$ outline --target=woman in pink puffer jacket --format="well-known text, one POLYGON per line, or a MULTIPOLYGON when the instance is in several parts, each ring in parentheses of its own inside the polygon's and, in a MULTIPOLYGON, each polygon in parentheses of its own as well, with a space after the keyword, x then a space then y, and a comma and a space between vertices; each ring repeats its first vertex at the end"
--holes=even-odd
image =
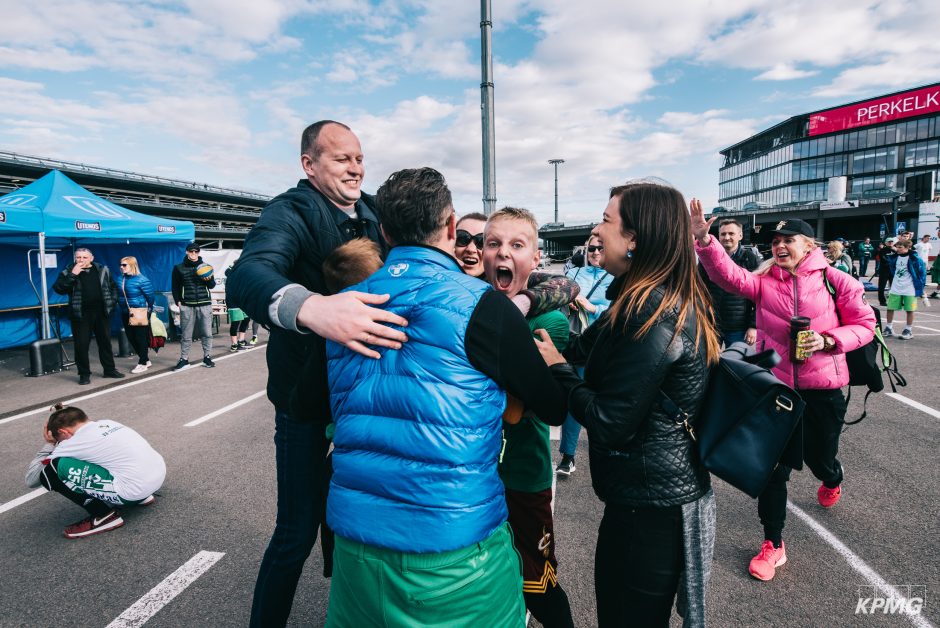
POLYGON ((700 200, 692 199, 691 206, 692 231, 701 263, 711 280, 724 290, 741 295, 756 303, 757 349, 775 349, 783 360, 773 371, 777 377, 800 392, 806 404, 803 417, 770 481, 758 499, 758 509, 765 537, 759 552, 750 562, 749 573, 756 578, 765 581, 774 578, 776 568, 787 561, 782 535, 786 514, 787 484, 792 468, 802 469, 803 460, 822 483, 817 492, 818 501, 825 509, 834 506, 840 500, 843 469, 836 456, 847 403, 840 388, 850 383, 845 354, 870 342, 874 335, 875 315, 865 300, 863 286, 848 274, 836 271, 826 272, 829 264, 814 240, 814 231, 808 223, 795 219, 779 222, 773 231, 772 258, 752 273, 733 263, 720 244, 707 233, 715 218, 705 221, 700 200), (801 346, 812 354, 803 364, 796 364, 789 358, 790 319, 793 315, 811 318, 811 338, 801 346), (834 299, 825 284, 824 272, 837 294, 834 299))

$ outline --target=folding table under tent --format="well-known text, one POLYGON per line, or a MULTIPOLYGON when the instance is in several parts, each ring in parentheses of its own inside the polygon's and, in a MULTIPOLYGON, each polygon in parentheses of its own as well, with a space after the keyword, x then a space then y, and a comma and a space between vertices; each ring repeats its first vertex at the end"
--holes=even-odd
POLYGON ((156 292, 170 291, 172 267, 184 257, 186 244, 195 238, 194 223, 149 216, 119 206, 88 191, 57 170, 52 170, 47 175, 24 187, 0 197, 0 267, 2 274, 0 293, 0 349, 27 345, 36 340, 51 338, 50 308, 62 310, 59 320, 62 338, 72 335, 66 310, 67 297, 53 292, 52 286, 59 272, 72 263, 75 248, 84 247, 91 250, 96 261, 109 267, 116 281, 120 278, 119 260, 125 256, 136 256, 142 273, 152 281, 156 292))

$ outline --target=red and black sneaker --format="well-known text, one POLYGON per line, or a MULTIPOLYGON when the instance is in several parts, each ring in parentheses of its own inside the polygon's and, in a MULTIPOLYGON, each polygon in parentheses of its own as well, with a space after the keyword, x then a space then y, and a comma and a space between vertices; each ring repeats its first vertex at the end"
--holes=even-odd
POLYGON ((64 536, 71 539, 81 538, 107 531, 123 526, 124 522, 120 514, 117 510, 113 510, 108 513, 100 517, 92 516, 70 525, 64 529, 64 536))

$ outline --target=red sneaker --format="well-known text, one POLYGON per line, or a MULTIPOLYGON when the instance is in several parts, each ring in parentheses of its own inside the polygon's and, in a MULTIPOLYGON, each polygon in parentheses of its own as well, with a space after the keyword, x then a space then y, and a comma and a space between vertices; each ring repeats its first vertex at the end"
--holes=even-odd
POLYGON ((840 500, 842 492, 841 489, 841 485, 831 489, 826 487, 823 483, 819 488, 817 492, 818 503, 825 508, 831 508, 840 500))
POLYGON ((66 527, 64 531, 65 537, 72 539, 81 538, 103 532, 123 526, 124 522, 117 510, 113 510, 101 517, 89 517, 66 527))
POLYGON ((750 561, 749 568, 749 573, 758 580, 767 581, 774 579, 776 568, 787 562, 784 543, 781 540, 781 548, 775 548, 772 541, 766 539, 762 545, 759 553, 750 561))

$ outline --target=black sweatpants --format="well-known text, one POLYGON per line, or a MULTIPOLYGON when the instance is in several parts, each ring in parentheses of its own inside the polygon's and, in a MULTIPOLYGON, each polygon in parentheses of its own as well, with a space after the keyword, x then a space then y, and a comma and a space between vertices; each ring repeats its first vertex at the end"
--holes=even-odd
POLYGON ((115 365, 110 333, 110 317, 106 315, 104 309, 100 307, 92 310, 82 310, 81 318, 72 318, 71 322, 75 351, 75 359, 79 375, 90 375, 89 350, 92 332, 95 336, 100 360, 104 372, 115 371, 115 365))
MULTIPOLYGON (((802 419, 803 459, 815 477, 832 489, 843 481, 843 469, 837 457, 839 440, 847 407, 845 398, 840 389, 828 390, 799 390, 806 404, 802 419)), ((766 539, 772 540, 776 545, 781 541, 786 515, 787 485, 792 469, 782 464, 775 469, 767 486, 758 498, 758 511, 766 539)), ((795 437, 801 433, 797 430, 795 437)))
POLYGON ((681 506, 661 508, 637 508, 607 503, 599 531, 595 559, 595 586, 599 627, 667 627, 684 564, 682 514, 681 506))
POLYGON ((43 469, 40 476, 40 482, 46 489, 61 494, 77 505, 85 509, 91 517, 101 517, 114 510, 114 506, 102 501, 84 494, 73 491, 63 483, 56 473, 58 459, 53 459, 43 469))

